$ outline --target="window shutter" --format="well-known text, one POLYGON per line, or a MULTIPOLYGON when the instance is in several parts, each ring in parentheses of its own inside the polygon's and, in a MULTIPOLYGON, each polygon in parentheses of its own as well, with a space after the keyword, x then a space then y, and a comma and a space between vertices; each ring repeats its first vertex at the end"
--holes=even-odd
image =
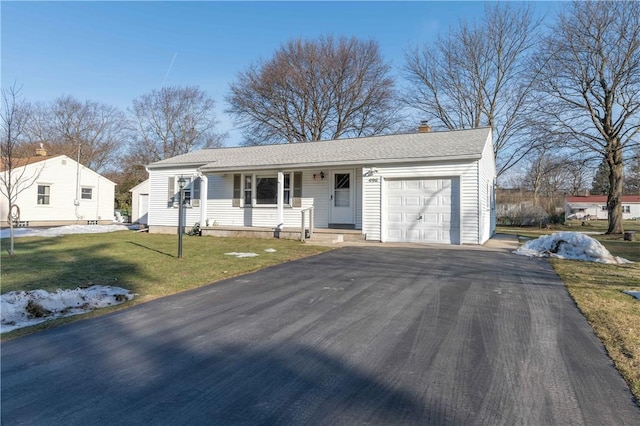
POLYGON ((200 190, 201 192, 201 178, 195 178, 193 182, 193 194, 192 198, 194 199, 198 199, 198 201, 201 197, 200 190))
POLYGON ((234 174, 233 177, 233 195, 232 206, 235 207, 240 207, 241 205, 241 174, 234 174))
POLYGON ((192 207, 200 207, 200 194, 201 182, 201 178, 196 177, 192 182, 192 192, 191 203, 192 207))
POLYGON ((170 176, 169 178, 168 176, 168 207, 173 207, 173 206, 175 199, 175 178, 174 176, 170 176))
POLYGON ((302 201, 301 203, 302 193, 302 172, 294 172, 293 177, 293 192, 292 207, 301 207, 302 201))

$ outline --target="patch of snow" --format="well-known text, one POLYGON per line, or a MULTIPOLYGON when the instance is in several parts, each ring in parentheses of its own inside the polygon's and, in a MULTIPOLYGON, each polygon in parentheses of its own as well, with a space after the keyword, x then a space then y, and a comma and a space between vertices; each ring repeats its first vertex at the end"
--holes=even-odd
POLYGON ((249 252, 230 252, 224 254, 227 255, 235 256, 238 258, 254 257, 258 256, 258 254, 249 252))
POLYGON ((543 236, 536 239, 528 241, 514 252, 515 254, 533 257, 553 257, 563 259, 569 259, 613 264, 632 263, 626 259, 614 256, 598 241, 591 237, 583 233, 573 232, 560 232, 549 235, 543 236))
POLYGON ((636 291, 624 290, 623 292, 632 296, 639 300, 640 300, 640 291, 636 291))
MULTIPOLYGON (((121 231, 130 229, 128 226, 120 224, 114 224, 110 225, 71 225, 48 228, 14 228, 14 237, 29 237, 33 236, 48 237, 55 237, 64 235, 84 233, 103 233, 121 231)), ((0 238, 10 238, 10 228, 3 228, 0 232, 0 238)))
POLYGON ((277 250, 272 248, 271 248, 264 249, 264 252, 271 253, 273 253, 277 251, 277 250))
POLYGON ((97 285, 86 288, 78 288, 74 290, 58 290, 54 293, 50 293, 44 290, 22 291, 9 292, 0 296, 0 333, 6 332, 20 328, 44 322, 52 319, 81 314, 100 308, 121 304, 134 298, 134 294, 125 289, 118 287, 97 285))

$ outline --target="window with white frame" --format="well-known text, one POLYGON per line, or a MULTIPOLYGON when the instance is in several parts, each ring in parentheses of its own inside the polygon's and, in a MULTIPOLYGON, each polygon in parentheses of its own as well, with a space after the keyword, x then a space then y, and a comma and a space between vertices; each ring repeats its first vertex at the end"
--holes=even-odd
POLYGON ((622 212, 625 213, 629 213, 631 212, 630 207, 630 205, 623 205, 622 208, 622 212))
POLYGON ((180 187, 179 184, 180 177, 184 180, 183 193, 183 205, 190 207, 196 207, 199 205, 200 193, 200 179, 191 177, 192 176, 171 176, 168 180, 168 191, 169 207, 178 207, 180 187))
POLYGON ((92 189, 94 188, 86 187, 82 187, 81 190, 81 199, 86 200, 92 200, 92 189))
MULTIPOLYGON (((277 205, 278 184, 278 180, 277 176, 269 175, 255 175, 255 205, 277 205)), ((284 173, 284 181, 283 204, 290 205, 290 173, 284 173)))
MULTIPOLYGON (((255 205, 264 206, 277 206, 278 182, 277 174, 235 174, 233 177, 233 198, 232 205, 235 207, 251 207, 255 205)), ((284 189, 283 194, 283 204, 289 206, 293 205, 293 197, 301 197, 301 188, 302 174, 298 172, 294 174, 290 173, 283 173, 283 185, 284 189), (292 188, 293 184, 293 175, 297 176, 298 188, 292 188)))
POLYGON ((38 185, 37 190, 37 204, 40 205, 49 205, 50 203, 50 185, 38 185))
POLYGON ((607 211, 607 207, 606 205, 602 205, 601 208, 602 211, 607 211))

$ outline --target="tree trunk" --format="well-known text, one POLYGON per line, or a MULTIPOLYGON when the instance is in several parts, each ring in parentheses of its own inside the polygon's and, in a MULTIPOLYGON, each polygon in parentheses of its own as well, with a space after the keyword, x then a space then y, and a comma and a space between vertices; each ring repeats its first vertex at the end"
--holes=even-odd
MULTIPOLYGON (((621 234, 624 232, 623 225, 622 203, 623 183, 623 168, 622 153, 621 149, 612 148, 606 158, 610 170, 609 179, 609 188, 607 200, 608 218, 608 229, 606 234, 621 234)), ((617 147, 617 143, 612 146, 617 147)))

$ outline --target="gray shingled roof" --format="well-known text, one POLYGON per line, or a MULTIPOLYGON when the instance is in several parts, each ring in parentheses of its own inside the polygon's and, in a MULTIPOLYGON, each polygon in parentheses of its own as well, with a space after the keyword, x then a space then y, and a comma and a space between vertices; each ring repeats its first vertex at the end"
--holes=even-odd
POLYGON ((490 132, 489 128, 439 132, 402 134, 290 144, 210 149, 204 149, 152 163, 147 168, 152 169, 178 167, 198 167, 204 172, 219 172, 249 170, 357 165, 375 165, 448 160, 476 159, 480 157, 490 132))

